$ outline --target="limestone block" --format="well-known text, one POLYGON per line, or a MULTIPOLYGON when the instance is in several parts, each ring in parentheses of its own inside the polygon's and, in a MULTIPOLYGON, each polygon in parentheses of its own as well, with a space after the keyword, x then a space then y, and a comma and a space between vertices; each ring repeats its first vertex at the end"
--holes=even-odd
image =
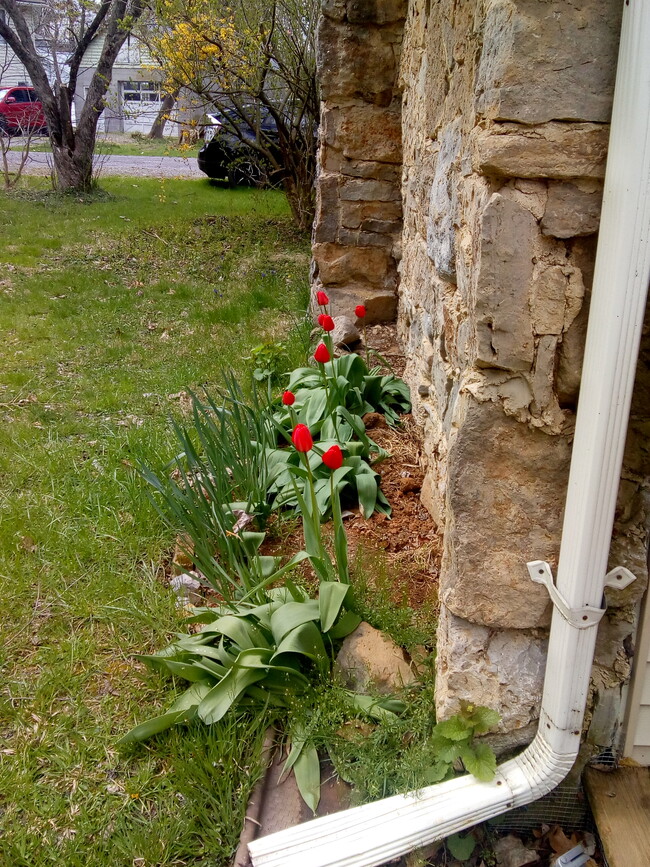
POLYGON ((365 159, 383 163, 399 164, 401 160, 401 116, 399 111, 368 105, 326 109, 321 112, 322 134, 328 145, 341 151, 347 159, 365 159))
POLYGON ((440 580, 440 598, 457 616, 489 626, 522 629, 545 625, 549 622, 550 604, 546 590, 530 581, 526 567, 528 561, 538 559, 555 564, 557 560, 571 447, 567 437, 550 435, 513 420, 492 402, 479 403, 467 394, 462 394, 457 402, 453 423, 456 431, 447 459, 447 524, 440 580))
POLYGON ((476 291, 476 315, 477 359, 478 365, 513 370, 529 370, 534 358, 534 345, 529 306, 529 295, 533 274, 534 243, 538 233, 535 217, 512 198, 497 193, 492 196, 484 211, 481 229, 481 248, 480 269, 476 291))
POLYGON ((441 609, 437 639, 436 715, 440 720, 459 712, 462 701, 499 710, 501 717, 498 732, 513 732, 523 729, 538 718, 546 660, 547 639, 523 630, 505 629, 497 631, 469 622, 454 615, 443 605, 441 609))
POLYGON ((540 271, 531 286, 531 307, 533 328, 536 335, 559 335, 568 329, 580 310, 584 294, 584 287, 579 270, 568 266, 553 265, 540 271))
POLYGON ((370 160, 360 159, 351 159, 346 157, 339 151, 329 147, 325 147, 320 162, 322 171, 337 173, 343 176, 353 178, 369 178, 381 181, 386 181, 399 187, 401 176, 401 166, 396 164, 382 163, 370 160))
POLYGON ((342 200, 351 201, 367 201, 390 202, 401 201, 401 194, 400 189, 391 183, 384 181, 369 179, 352 179, 342 178, 339 195, 342 200))
POLYGON ((366 224, 378 221, 390 222, 401 225, 401 215, 402 211, 400 202, 370 202, 340 201, 340 222, 343 227, 353 229, 363 229, 366 224))
POLYGON ((326 286, 341 284, 352 281, 366 281, 370 284, 384 286, 389 281, 394 289, 396 276, 394 260, 386 250, 374 248, 349 246, 325 243, 313 245, 313 256, 318 266, 320 279, 326 286))
POLYGON ((477 82, 477 111, 496 120, 511 120, 526 124, 537 124, 552 120, 608 122, 611 112, 622 6, 618 0, 578 0, 569 4, 562 0, 489 0, 487 10, 477 82))
POLYGON ((570 327, 563 336, 558 351, 556 370, 556 380, 554 388, 560 405, 576 407, 577 403, 586 335, 589 308, 588 304, 584 304, 580 312, 570 327))
POLYGON ((360 24, 374 24, 381 25, 401 21, 407 16, 407 0, 347 0, 347 17, 350 22, 360 24))
POLYGON ((602 197, 602 187, 597 183, 594 189, 584 190, 574 184, 558 183, 551 183, 549 187, 547 204, 541 223, 543 233, 558 238, 567 238, 591 234, 597 231, 599 226, 602 197))
POLYGON ((635 629, 635 611, 628 606, 626 609, 610 609, 602 619, 598 628, 594 660, 594 664, 604 668, 614 669, 619 654, 623 651, 628 659, 632 654, 634 633, 635 629))
POLYGON ((345 638, 336 659, 335 670, 342 678, 347 687, 357 692, 377 691, 381 694, 392 694, 414 682, 416 678, 399 647, 385 634, 363 621, 350 635, 345 638))
POLYGON ((340 223, 339 204, 339 181, 337 175, 321 173, 318 178, 316 186, 316 203, 313 242, 335 242, 340 223))
POLYGON ((456 176, 453 170, 454 164, 458 158, 461 146, 461 135, 458 122, 454 122, 443 131, 440 137, 440 148, 430 194, 427 233, 427 253, 441 276, 452 279, 456 271, 456 249, 455 228, 459 220, 459 206, 455 183, 456 176))
POLYGON ((318 28, 317 64, 322 96, 326 103, 339 100, 360 99, 370 104, 388 106, 392 100, 397 70, 396 55, 392 41, 380 28, 337 23, 326 17, 321 17, 318 28))
POLYGON ((566 179, 583 178, 600 178, 604 176, 609 130, 608 126, 587 123, 575 124, 548 123, 541 126, 523 127, 513 124, 498 124, 485 131, 477 130, 474 136, 473 166, 479 172, 509 177, 566 179))
MULTIPOLYGON (((619 490, 615 525, 609 554, 608 569, 623 565, 636 576, 636 580, 623 590, 606 589, 605 594, 608 606, 614 608, 636 604, 642 597, 648 584, 648 530, 650 511, 650 491, 633 481, 622 478, 619 490)), ((639 433, 638 428, 633 439, 638 442, 639 433)), ((628 433, 628 455, 630 450, 630 437, 628 433)))
POLYGON ((346 17, 347 12, 346 5, 346 0, 321 0, 321 11, 323 15, 335 21, 343 21, 346 17))
POLYGON ((386 233, 377 233, 373 231, 351 230, 342 227, 338 230, 337 237, 338 243, 345 246, 372 247, 382 248, 390 252, 393 246, 393 237, 386 233))
POLYGON ((365 321, 367 325, 383 322, 389 322, 394 321, 397 307, 397 297, 395 291, 385 287, 374 287, 365 283, 352 281, 342 286, 327 286, 326 290, 330 299, 332 314, 336 317, 343 315, 353 317, 355 305, 363 304, 366 308, 366 316, 365 321))

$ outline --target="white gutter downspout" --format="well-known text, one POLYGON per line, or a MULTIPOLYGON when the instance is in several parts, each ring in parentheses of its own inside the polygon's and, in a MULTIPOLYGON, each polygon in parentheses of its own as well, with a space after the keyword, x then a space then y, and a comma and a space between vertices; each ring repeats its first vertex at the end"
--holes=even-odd
MULTIPOLYGON (((605 575, 650 270, 650 1, 628 0, 624 9, 601 222, 575 437, 570 471, 556 587, 551 589, 554 607, 539 728, 533 743, 518 757, 499 766, 494 781, 483 784, 470 775, 324 817, 255 840, 248 845, 254 867, 372 867, 543 796, 561 782, 573 765, 579 747, 604 585, 623 586, 630 576, 620 569, 605 575)), ((531 574, 546 583, 550 572, 546 563, 529 563, 531 574)))

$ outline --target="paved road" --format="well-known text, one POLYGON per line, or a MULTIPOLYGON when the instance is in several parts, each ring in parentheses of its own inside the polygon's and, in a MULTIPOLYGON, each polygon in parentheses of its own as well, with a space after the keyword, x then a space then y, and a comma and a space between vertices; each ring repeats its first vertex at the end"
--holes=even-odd
MULTIPOLYGON (((195 157, 133 156, 101 155, 95 158, 95 164, 100 176, 105 175, 142 177, 175 178, 207 178, 198 168, 195 157)), ((29 155, 24 171, 25 174, 40 175, 51 175, 51 155, 47 153, 34 152, 29 155)), ((8 158, 10 167, 18 164, 21 156, 19 152, 9 151, 8 158)))

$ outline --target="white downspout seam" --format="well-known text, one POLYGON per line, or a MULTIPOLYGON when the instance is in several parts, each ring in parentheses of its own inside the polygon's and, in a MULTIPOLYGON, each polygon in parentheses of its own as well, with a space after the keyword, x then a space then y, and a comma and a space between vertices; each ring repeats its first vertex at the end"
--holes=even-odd
MULTIPOLYGON (((650 10, 649 0, 627 0, 624 8, 601 221, 576 428, 567 495, 556 588, 571 609, 601 608, 606 568, 650 270, 650 10)), ((249 846, 253 867, 373 867, 543 796, 561 782, 573 765, 578 752, 598 625, 578 629, 554 608, 539 726, 535 739, 521 755, 499 766, 494 781, 483 784, 470 775, 324 817, 252 841, 249 846)))

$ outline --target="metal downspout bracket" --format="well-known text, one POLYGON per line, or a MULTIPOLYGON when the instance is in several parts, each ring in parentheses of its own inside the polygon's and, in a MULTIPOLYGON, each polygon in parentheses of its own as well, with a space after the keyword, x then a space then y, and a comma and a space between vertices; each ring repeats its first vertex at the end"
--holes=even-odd
MULTIPOLYGON (((555 585, 550 565, 545 561, 538 561, 527 562, 528 571, 532 581, 546 586, 553 604, 559 611, 563 618, 575 628, 584 629, 597 625, 605 612, 606 608, 597 608, 588 605, 580 608, 571 608, 555 585)), ((623 589, 637 579, 626 567, 617 567, 609 572, 605 577, 604 587, 623 589)))

